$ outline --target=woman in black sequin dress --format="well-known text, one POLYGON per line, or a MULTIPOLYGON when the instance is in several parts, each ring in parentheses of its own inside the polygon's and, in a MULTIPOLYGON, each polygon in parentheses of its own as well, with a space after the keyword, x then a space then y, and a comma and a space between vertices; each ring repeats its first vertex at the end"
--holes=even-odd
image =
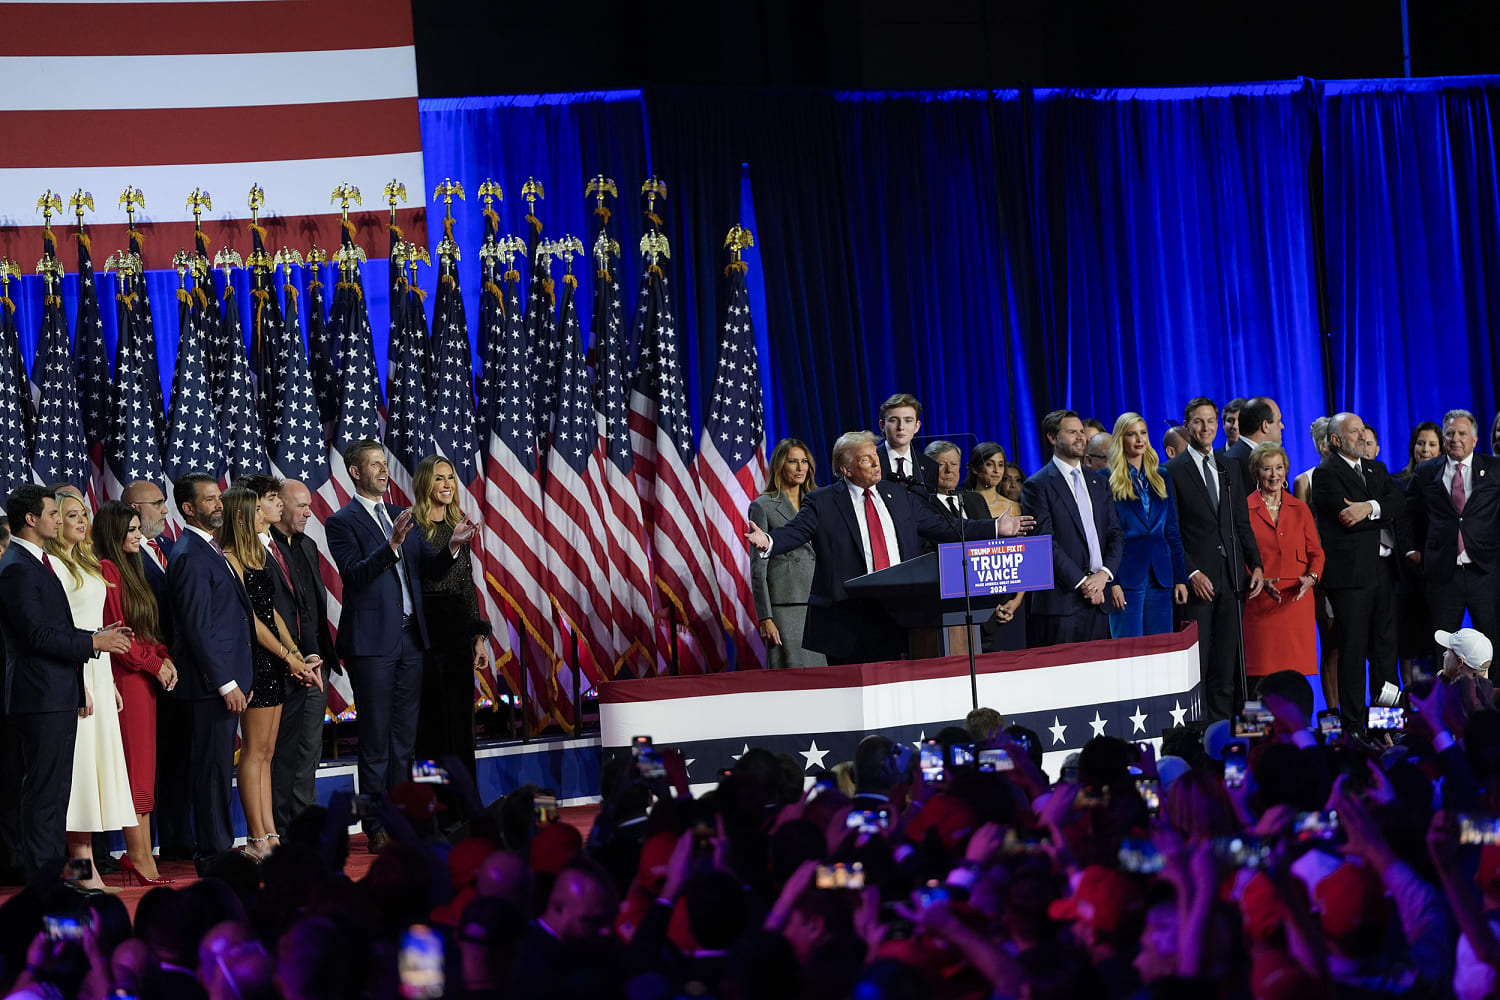
POLYGON ((260 537, 282 515, 279 493, 272 489, 259 497, 253 490, 236 488, 223 493, 224 518, 216 539, 244 585, 256 615, 253 682, 247 706, 240 719, 242 740, 236 781, 247 822, 248 844, 244 852, 257 859, 267 857, 279 839, 272 817, 271 762, 276 744, 287 675, 302 683, 318 683, 317 656, 306 662, 273 604, 273 585, 268 569, 268 553, 260 537))
MULTIPOLYGON (((418 759, 438 759, 455 756, 475 774, 475 672, 488 666, 491 626, 480 613, 470 550, 465 546, 440 577, 422 579, 423 602, 431 647, 425 656, 416 746, 418 759)), ((429 456, 420 463, 413 477, 413 514, 428 543, 439 552, 448 546, 455 528, 466 520, 458 502, 458 480, 453 466, 440 456, 429 456)))

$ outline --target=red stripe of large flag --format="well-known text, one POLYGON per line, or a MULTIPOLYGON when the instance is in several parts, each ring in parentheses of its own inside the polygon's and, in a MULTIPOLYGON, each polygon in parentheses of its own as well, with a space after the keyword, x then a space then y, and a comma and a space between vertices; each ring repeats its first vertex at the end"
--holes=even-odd
POLYGON ((595 385, 596 416, 604 445, 604 502, 600 505, 604 521, 611 606, 616 653, 611 674, 625 667, 636 677, 649 676, 656 668, 652 578, 647 550, 646 532, 634 472, 634 457, 631 449, 626 378, 630 366, 621 317, 620 283, 611 272, 611 248, 617 257, 619 251, 602 228, 594 248, 595 273, 592 342, 597 365, 595 385))
MULTIPOLYGON (((136 220, 150 223, 157 247, 192 246, 193 225, 184 197, 196 188, 212 192, 217 204, 209 235, 216 241, 237 239, 249 212, 245 197, 254 182, 277 192, 282 237, 334 245, 339 241, 339 215, 329 211, 328 192, 347 181, 375 191, 391 177, 402 177, 418 197, 399 214, 412 242, 425 243, 421 145, 411 7, 405 0, 298 0, 96 3, 57 1, 7 5, 4 50, 0 57, 0 92, 7 94, 0 121, 0 217, 32 220, 38 192, 91 190, 100 201, 92 230, 101 247, 126 246, 125 211, 114 200, 125 187, 139 188, 148 200, 136 220), (184 121, 213 121, 213 128, 185 129, 184 121)), ((0 253, 19 259, 35 247, 40 226, 0 228, 0 253)), ((378 229, 365 228, 368 255, 385 256, 378 229)))
MULTIPOLYGON (((555 607, 564 635, 556 673, 560 705, 571 705, 575 668, 582 671, 580 692, 605 679, 601 664, 614 663, 613 630, 608 581, 599 571, 599 555, 604 552, 602 444, 583 357, 576 301, 577 280, 569 273, 562 280, 560 338, 551 353, 557 363, 557 405, 547 460, 543 533, 546 550, 545 585, 555 607), (576 666, 571 655, 574 637, 579 651, 576 666)), ((562 718, 564 728, 572 728, 576 719, 562 718)))
MULTIPOLYGON (((694 639, 692 653, 680 659, 679 668, 685 673, 722 670, 726 662, 717 583, 703 526, 699 489, 690 467, 693 453, 693 435, 685 397, 678 340, 665 274, 648 252, 635 320, 640 351, 630 399, 630 420, 636 472, 644 517, 651 527, 656 571, 655 582, 676 613, 677 622, 694 639)), ((669 659, 673 642, 681 649, 678 634, 658 643, 659 670, 669 659)))
POLYGON ((486 211, 486 244, 481 253, 484 281, 480 312, 484 343, 483 372, 480 396, 480 431, 486 447, 482 480, 471 486, 484 514, 487 543, 483 552, 485 582, 504 610, 506 641, 496 664, 515 696, 527 695, 529 708, 526 724, 532 733, 539 732, 554 715, 552 679, 555 656, 549 600, 542 585, 541 494, 534 434, 533 394, 518 271, 507 266, 526 245, 517 237, 496 240, 496 215, 486 211))
POLYGON ((750 554, 742 536, 750 503, 759 494, 766 477, 764 422, 759 367, 743 261, 736 261, 728 266, 729 296, 719 346, 713 396, 701 436, 695 469, 702 491, 703 509, 722 602, 722 617, 734 651, 737 670, 765 666, 765 651, 755 616, 751 582, 750 554))

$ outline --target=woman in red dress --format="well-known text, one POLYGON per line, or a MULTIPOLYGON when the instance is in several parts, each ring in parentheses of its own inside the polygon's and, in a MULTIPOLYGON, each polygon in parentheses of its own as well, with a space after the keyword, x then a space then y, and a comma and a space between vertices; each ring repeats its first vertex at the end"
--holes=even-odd
POLYGON ((1257 488, 1248 497, 1249 517, 1262 558, 1265 586, 1262 592, 1245 605, 1244 636, 1247 675, 1253 679, 1290 668, 1308 676, 1318 672, 1313 589, 1324 567, 1324 554, 1310 507, 1286 490, 1288 458, 1282 446, 1269 441, 1255 447, 1249 458, 1251 477, 1257 488))
POLYGON ((139 515, 132 506, 119 502, 108 502, 101 507, 93 525, 93 543, 107 587, 104 608, 104 622, 123 622, 133 630, 135 640, 127 653, 112 656, 112 672, 123 703, 120 719, 125 756, 137 826, 124 829, 127 851, 121 865, 144 884, 163 884, 172 880, 161 880, 153 854, 150 815, 154 810, 154 788, 156 772, 156 701, 158 688, 170 691, 176 684, 177 672, 164 645, 157 602, 145 576, 140 550, 142 542, 139 515))

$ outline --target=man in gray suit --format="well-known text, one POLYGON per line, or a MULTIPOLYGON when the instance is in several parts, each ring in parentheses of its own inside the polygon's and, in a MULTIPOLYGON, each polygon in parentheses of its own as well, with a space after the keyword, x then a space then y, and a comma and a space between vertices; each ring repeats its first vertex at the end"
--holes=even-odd
MULTIPOLYGON (((816 563, 811 542, 767 559, 751 559, 752 589, 760 633, 766 643, 768 668, 827 666, 825 654, 802 647, 808 599, 816 563)), ((749 505, 749 518, 767 533, 791 521, 798 513, 802 498, 814 487, 815 468, 810 449, 798 439, 784 439, 772 453, 766 491, 749 505)))

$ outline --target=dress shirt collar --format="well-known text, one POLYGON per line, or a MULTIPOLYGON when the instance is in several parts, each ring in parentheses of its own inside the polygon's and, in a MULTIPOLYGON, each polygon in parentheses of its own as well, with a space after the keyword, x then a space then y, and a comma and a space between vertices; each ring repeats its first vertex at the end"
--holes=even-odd
POLYGON ((914 462, 910 445, 903 451, 899 452, 887 442, 887 453, 893 469, 898 458, 906 460, 909 474, 914 462))
POLYGON ((1362 472, 1362 463, 1360 459, 1352 459, 1347 456, 1341 451, 1336 454, 1352 469, 1362 472))
POLYGON ((1065 478, 1070 478, 1073 471, 1081 468, 1081 461, 1076 463, 1070 463, 1065 459, 1058 455, 1054 454, 1052 461, 1065 478))
POLYGON ((1447 459, 1450 470, 1462 467, 1470 467, 1475 453, 1471 452, 1466 458, 1460 461, 1452 459, 1449 455, 1447 459))
POLYGON ((354 493, 354 499, 365 509, 369 515, 379 521, 379 516, 376 510, 376 504, 384 501, 369 499, 358 493, 354 493))
POLYGON ((196 534, 211 545, 216 541, 212 533, 196 526, 192 525, 185 525, 185 529, 196 534))

